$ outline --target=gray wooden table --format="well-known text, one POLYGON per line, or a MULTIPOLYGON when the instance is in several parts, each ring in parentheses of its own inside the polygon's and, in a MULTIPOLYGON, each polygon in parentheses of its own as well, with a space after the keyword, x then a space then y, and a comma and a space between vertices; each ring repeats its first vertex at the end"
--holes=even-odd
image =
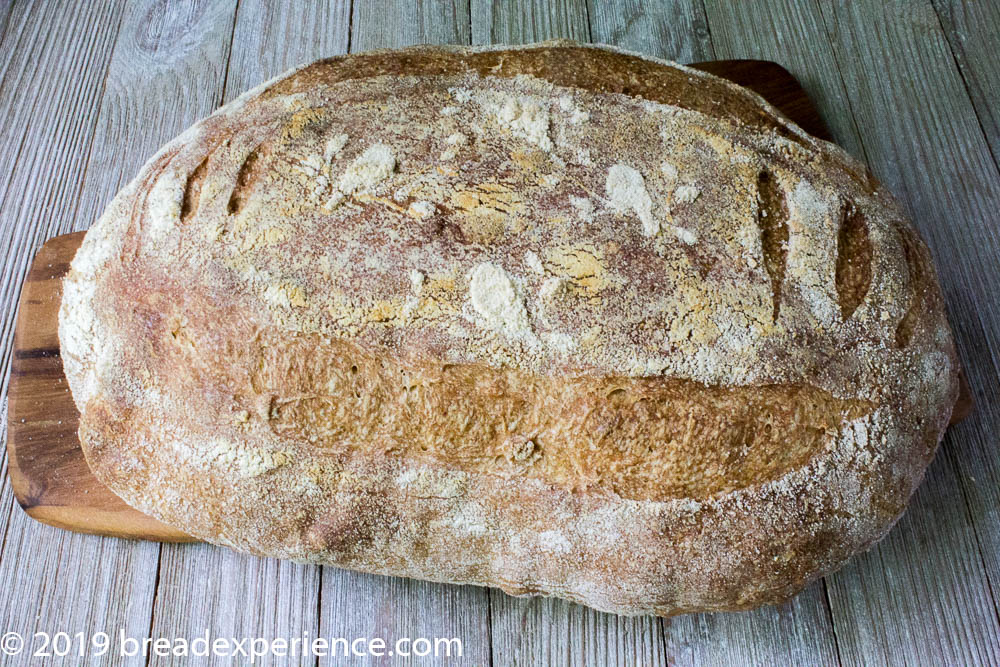
MULTIPOLYGON (((518 43, 561 37, 608 43, 680 61, 738 58, 774 59, 800 77, 841 145, 865 161, 904 203, 932 249, 948 301, 951 318, 978 405, 973 417, 951 430, 907 514, 882 543, 784 605, 745 613, 693 615, 666 620, 609 616, 561 601, 511 598, 493 590, 422 583, 255 558, 204 545, 162 545, 72 534, 36 523, 24 515, 11 497, 4 456, 0 494, 0 633, 123 632, 132 637, 241 637, 460 637, 464 647, 459 664, 1000 664, 1000 351, 1000 3, 983 0, 824 1, 624 0, 425 1, 318 0, 290 3, 225 0, 169 2, 162 0, 0 1, 0 376, 6 393, 16 299, 32 253, 49 236, 87 228, 114 194, 161 144, 249 87, 300 62, 339 53, 425 42, 518 43)), ((121 658, 127 664, 162 664, 167 658, 121 658)), ((54 662, 80 664, 72 655, 54 662)))

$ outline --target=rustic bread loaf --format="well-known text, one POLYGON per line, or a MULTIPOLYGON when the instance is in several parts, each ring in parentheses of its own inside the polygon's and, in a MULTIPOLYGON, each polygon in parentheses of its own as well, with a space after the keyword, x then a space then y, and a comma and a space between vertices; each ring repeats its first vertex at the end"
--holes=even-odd
POLYGON ((785 599, 881 537, 903 511, 946 427, 958 391, 956 355, 928 251, 888 193, 841 149, 808 136, 755 95, 732 84, 681 66, 598 47, 553 43, 506 51, 423 47, 325 59, 268 82, 200 122, 154 156, 87 235, 64 286, 59 328, 64 364, 81 418, 80 439, 93 473, 129 504, 204 540, 259 554, 395 575, 499 587, 512 594, 553 594, 616 613, 666 615, 695 610, 744 608, 785 599))

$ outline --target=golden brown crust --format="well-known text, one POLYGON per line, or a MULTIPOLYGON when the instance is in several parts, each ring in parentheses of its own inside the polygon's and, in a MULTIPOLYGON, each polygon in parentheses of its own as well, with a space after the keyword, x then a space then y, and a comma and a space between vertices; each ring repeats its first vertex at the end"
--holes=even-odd
POLYGON ((742 608, 784 599, 880 537, 900 514, 935 450, 957 395, 957 360, 928 253, 889 195, 839 149, 809 137, 748 91, 686 68, 605 49, 559 43, 507 50, 417 48, 323 60, 268 83, 193 127, 154 157, 88 234, 66 283, 59 331, 68 377, 81 413, 81 443, 95 474, 129 503, 200 538, 257 553, 379 572, 567 597, 609 611, 635 614, 742 608))

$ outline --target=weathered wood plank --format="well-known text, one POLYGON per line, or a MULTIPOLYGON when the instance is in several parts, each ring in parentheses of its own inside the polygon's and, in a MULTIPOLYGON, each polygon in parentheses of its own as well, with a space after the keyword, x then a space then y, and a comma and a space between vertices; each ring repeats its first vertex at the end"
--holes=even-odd
POLYGON ((701 614, 666 620, 667 634, 667 651, 673 665, 835 665, 839 663, 831 622, 826 610, 825 594, 822 582, 817 582, 791 601, 779 606, 772 606, 746 612, 701 614))
POLYGON ((454 586, 410 579, 365 574, 324 566, 322 577, 322 612, 320 620, 320 632, 323 637, 344 638, 350 641, 359 638, 382 638, 390 650, 400 638, 416 639, 427 638, 433 644, 435 639, 457 639, 461 641, 461 657, 453 651, 450 658, 446 655, 425 658, 369 655, 353 659, 350 664, 375 665, 396 664, 490 665, 490 633, 486 589, 472 586, 454 586))
POLYGON ((668 664, 662 627, 658 619, 650 617, 627 617, 602 613, 577 604, 550 598, 514 598, 494 589, 491 593, 491 618, 494 665, 640 665, 647 666, 668 664))
POLYGON ((109 3, 88 8, 80 5, 61 9, 52 2, 38 7, 17 6, 8 19, 8 26, 0 46, 0 53, 6 53, 0 78, 0 168, 0 258, 0 373, 5 397, 16 300, 33 252, 48 237, 70 229, 73 217, 73 203, 79 188, 99 108, 101 88, 120 20, 121 8, 109 3), (93 22, 97 29, 83 28, 93 22))
MULTIPOLYGON (((216 637, 237 638, 288 639, 320 636, 316 609, 321 576, 318 567, 250 556, 207 544, 164 545, 151 627, 145 629, 154 637, 182 637, 190 640, 204 636, 207 627, 210 641, 216 637)), ((299 654, 279 660, 257 658, 257 663, 289 665, 316 665, 316 658, 299 654)), ((214 656, 203 664, 220 665, 249 664, 248 660, 214 656)), ((187 660, 177 660, 172 664, 188 664, 187 660)))
POLYGON ((645 2, 641 0, 616 0, 609 2, 598 0, 589 0, 589 12, 593 42, 612 44, 626 49, 683 63, 710 60, 716 58, 708 29, 702 0, 664 0, 660 2, 645 2))
MULTIPOLYGON (((15 299, 35 248, 48 237, 69 230, 74 222, 74 201, 80 188, 100 106, 101 92, 122 15, 122 3, 24 3, 11 7, 0 46, 3 57, 0 79, 0 209, 1 286, 0 303, 3 317, 0 353, 5 397, 15 299)), ((130 634, 143 635, 147 629, 154 587, 148 571, 155 570, 158 547, 68 533, 36 523, 15 506, 5 471, 0 492, 0 514, 4 523, 0 545, 0 576, 5 592, 0 598, 0 615, 5 631, 16 631, 29 638, 37 631, 116 632, 118 627, 130 634)), ((105 663, 120 664, 116 658, 105 663)))
POLYGON ((1000 291, 1000 277, 995 268, 1000 257, 1000 177, 936 16, 929 2, 840 2, 820 5, 845 85, 852 92, 851 104, 866 155, 875 172, 897 193, 929 244, 936 261, 960 350, 969 369, 970 384, 980 403, 970 419, 950 431, 932 471, 900 525, 870 558, 856 560, 841 576, 831 579, 831 600, 843 654, 846 639, 852 639, 858 652, 850 657, 858 662, 886 659, 903 664, 927 659, 947 663, 997 663, 1000 634, 996 600, 990 595, 1000 581, 1000 459, 994 438, 1000 425, 1000 405, 988 398, 1000 394, 1000 304, 988 296, 1000 291), (867 600, 855 592, 863 588, 886 593, 867 600), (880 637, 872 638, 862 629, 875 627, 880 637), (884 567, 890 580, 880 584, 884 567))
POLYGON ((1000 33, 1000 4, 975 0, 932 0, 935 8, 988 142, 995 161, 1000 165, 1000 70, 997 66, 997 37, 1000 33))
MULTIPOLYGON (((870 151, 870 141, 884 141, 889 133, 876 125, 863 140, 850 106, 859 103, 854 93, 848 98, 833 49, 817 5, 805 3, 731 3, 709 2, 707 10, 717 52, 728 57, 761 57, 775 59, 791 69, 806 84, 840 143, 861 158, 870 151)), ((881 578, 883 591, 891 587, 889 577, 919 581, 926 555, 910 556, 904 546, 893 551, 886 542, 873 553, 860 558, 829 580, 836 608, 834 616, 841 656, 848 662, 869 659, 891 660, 890 646, 900 634, 930 623, 934 633, 941 634, 933 619, 949 611, 960 616, 965 611, 948 600, 969 598, 963 594, 971 584, 962 578, 946 580, 930 592, 934 604, 908 605, 905 600, 886 601, 865 593, 874 587, 857 583, 862 576, 857 568, 867 568, 868 577, 881 578), (870 603, 876 610, 884 608, 890 630, 859 633, 859 624, 852 608, 870 603)), ((963 498, 959 495, 956 503, 921 502, 922 497, 949 495, 957 486, 953 467, 939 460, 913 505, 927 507, 930 517, 907 517, 890 536, 890 540, 904 539, 918 543, 937 539, 938 525, 947 525, 960 533, 950 540, 971 550, 975 560, 976 544, 966 518, 963 498)), ((931 555, 937 558, 935 570, 949 570, 949 550, 944 548, 931 555)), ((842 56, 854 63, 858 51, 881 47, 857 42, 842 56)), ((900 64, 888 61, 879 63, 877 72, 898 71, 900 64)), ((895 656, 899 659, 921 655, 922 646, 895 656)), ((876 173, 883 177, 882 166, 873 162, 876 173)), ((896 158, 904 162, 913 162, 913 156, 896 158)), ((887 109, 899 107, 901 96, 887 109)), ((949 438, 966 428, 960 425, 949 438)), ((971 578, 973 588, 977 586, 975 573, 971 578)))
MULTIPOLYGON (((130 637, 145 638, 149 629, 149 613, 153 600, 158 545, 71 533, 35 522, 20 511, 14 511, 0 564, 0 581, 4 582, 4 595, 0 596, 0 611, 4 632, 15 631, 29 641, 37 631, 50 634, 83 632, 88 639, 95 632, 106 632, 116 644, 119 631, 130 637)), ((116 647, 102 658, 95 658, 87 664, 102 665, 145 665, 145 659, 118 656, 116 647)), ((71 654, 61 664, 83 664, 83 660, 71 654)), ((14 661, 9 664, 29 664, 26 658, 23 663, 14 661)))
POLYGON ((0 40, 2 40, 5 34, 8 21, 13 5, 13 0, 3 0, 0 4, 0 40))
POLYGON ((393 48, 425 43, 432 44, 469 44, 471 39, 470 10, 468 0, 388 0, 384 2, 355 2, 353 8, 350 51, 357 52, 381 48, 393 48))
POLYGON ((317 2, 293 3, 273 3, 241 2, 239 6, 224 95, 225 102, 233 100, 244 92, 293 67, 322 58, 346 53, 348 49, 351 0, 325 0, 317 2))
MULTIPOLYGON (((270 559, 257 558, 206 545, 169 545, 163 550, 156 603, 153 614, 153 635, 197 637, 208 626, 214 636, 278 638, 317 637, 319 629, 320 567, 270 559)), ((237 13, 222 100, 227 103, 246 90, 298 64, 347 51, 349 29, 349 3, 333 0, 313 3, 240 3, 237 13)), ((218 61, 224 65, 222 43, 228 48, 228 35, 213 44, 218 61)), ((315 658, 298 655, 280 664, 315 664, 315 658)), ((230 660, 219 660, 217 664, 231 664, 230 660)))
POLYGON ((933 463, 923 487, 915 496, 905 517, 873 551, 851 560, 844 569, 827 580, 840 654, 845 664, 861 665, 878 664, 908 665, 919 664, 997 664, 1000 634, 973 535, 966 524, 936 510, 945 505, 964 511, 964 500, 946 458, 941 456, 933 463))
MULTIPOLYGON (((6 453, 0 458, 0 474, 2 481, 0 485, 0 560, 2 558, 12 512, 18 511, 8 476, 8 461, 6 453)), ((0 402, 0 432, 6 434, 8 426, 8 403, 5 397, 0 402)))
POLYGON ((480 0, 471 0, 472 42, 476 44, 523 44, 561 38, 587 42, 591 41, 586 0, 561 0, 550 2, 543 0, 532 0, 528 2, 480 0))

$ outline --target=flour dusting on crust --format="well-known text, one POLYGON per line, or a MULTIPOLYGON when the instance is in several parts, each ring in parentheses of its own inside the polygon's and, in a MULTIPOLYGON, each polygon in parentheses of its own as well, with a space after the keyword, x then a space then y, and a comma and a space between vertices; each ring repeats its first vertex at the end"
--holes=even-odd
POLYGON ((881 537, 903 510, 941 437, 957 393, 957 361, 929 254, 891 197, 845 152, 808 136, 752 93, 694 70, 605 48, 554 43, 514 49, 419 48, 328 58, 272 80, 202 121, 158 152, 88 233, 65 282, 60 315, 61 358, 81 416, 80 442, 94 474, 126 502, 198 538, 260 554, 425 579, 496 586, 514 594, 550 594, 627 615, 742 608, 785 599, 881 537))

